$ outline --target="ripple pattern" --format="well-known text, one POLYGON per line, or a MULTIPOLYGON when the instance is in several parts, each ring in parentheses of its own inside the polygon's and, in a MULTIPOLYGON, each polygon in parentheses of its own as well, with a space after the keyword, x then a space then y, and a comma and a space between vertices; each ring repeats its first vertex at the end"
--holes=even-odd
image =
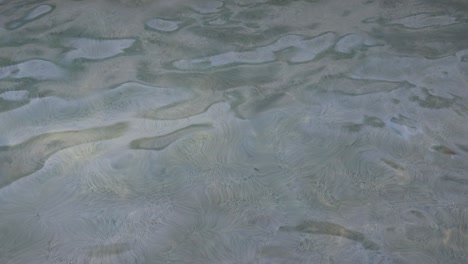
POLYGON ((468 258, 468 3, 461 0, 370 0, 329 1, 287 0, 108 0, 82 1, 32 0, 0 0, 0 264, 139 264, 166 263, 183 264, 376 263, 385 264, 440 263, 463 264, 468 258))

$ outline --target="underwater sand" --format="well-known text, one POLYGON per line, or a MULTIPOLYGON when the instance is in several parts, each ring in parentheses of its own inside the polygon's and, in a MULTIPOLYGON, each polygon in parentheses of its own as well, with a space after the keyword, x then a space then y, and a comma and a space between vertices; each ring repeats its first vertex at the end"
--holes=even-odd
POLYGON ((461 0, 283 0, 222 0, 93 0, 0 0, 0 264, 151 264, 156 263, 193 264, 306 264, 378 264, 463 264, 468 258, 468 2, 461 0))

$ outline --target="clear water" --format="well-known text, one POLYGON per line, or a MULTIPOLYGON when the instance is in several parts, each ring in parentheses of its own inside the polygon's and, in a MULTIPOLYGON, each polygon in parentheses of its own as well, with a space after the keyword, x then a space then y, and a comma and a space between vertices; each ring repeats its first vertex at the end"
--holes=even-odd
POLYGON ((182 263, 268 264, 289 263, 425 263, 468 263, 468 1, 462 0, 335 0, 298 1, 262 0, 193 1, 171 0, 86 0, 80 1, 0 0, 0 264, 46 263, 59 264, 182 263))

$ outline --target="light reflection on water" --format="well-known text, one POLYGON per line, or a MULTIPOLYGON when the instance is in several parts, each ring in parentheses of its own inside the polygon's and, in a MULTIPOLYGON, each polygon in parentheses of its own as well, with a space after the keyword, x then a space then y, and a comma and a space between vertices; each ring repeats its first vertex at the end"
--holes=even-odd
POLYGON ((463 0, 409 0, 293 1, 261 0, 189 1, 117 0, 83 1, 0 0, 0 263, 72 263, 252 263, 464 263, 468 257, 468 66, 468 4, 463 0))

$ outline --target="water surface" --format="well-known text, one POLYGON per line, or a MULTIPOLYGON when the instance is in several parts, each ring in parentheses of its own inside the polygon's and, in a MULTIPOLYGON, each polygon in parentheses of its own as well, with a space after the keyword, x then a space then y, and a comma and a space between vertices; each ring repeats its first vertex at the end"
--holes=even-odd
POLYGON ((468 249, 468 2, 461 0, 301 0, 195 0, 94 0, 71 1, 47 0, 0 0, 0 264, 20 264, 219 263, 245 264, 316 263, 444 264, 467 263, 468 249))

